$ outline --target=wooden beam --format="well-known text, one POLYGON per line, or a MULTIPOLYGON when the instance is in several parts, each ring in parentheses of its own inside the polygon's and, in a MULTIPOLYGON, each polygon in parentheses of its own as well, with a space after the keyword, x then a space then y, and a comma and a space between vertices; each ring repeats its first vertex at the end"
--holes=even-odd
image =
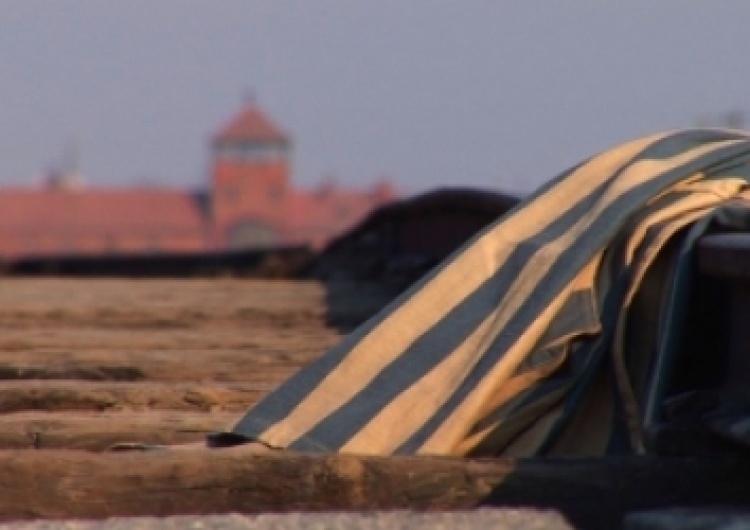
POLYGON ((71 451, 0 451, 0 519, 61 518, 100 518, 116 516, 275 512, 313 510, 367 510, 390 509, 436 510, 468 509, 479 505, 540 507, 557 509, 579 528, 610 528, 618 525, 623 514, 632 511, 684 504, 725 504, 749 505, 750 460, 655 459, 642 457, 616 459, 518 460, 502 459, 468 460, 449 458, 407 457, 386 458, 339 455, 314 456, 285 453, 253 455, 247 446, 228 449, 139 453, 96 454, 71 451))
POLYGON ((277 385, 264 381, 249 383, 213 383, 197 382, 193 383, 80 381, 56 380, 13 380, 3 381, 0 387, 0 413, 8 413, 33 410, 44 411, 84 411, 155 410, 196 411, 207 412, 218 411, 242 413, 277 385))
POLYGON ((207 433, 228 428, 240 416, 236 413, 211 413, 164 411, 136 412, 93 412, 24 412, 0 415, 0 449, 75 449, 91 451, 102 451, 116 443, 123 442, 134 442, 158 444, 177 444, 202 440, 207 433))
POLYGON ((39 380, 55 379, 60 380, 105 381, 121 382, 156 381, 174 382, 187 381, 208 381, 234 383, 250 383, 257 382, 278 383, 285 380, 299 369, 301 365, 293 363, 271 365, 254 363, 252 358, 243 359, 241 353, 214 358, 206 358, 204 362, 192 362, 174 355, 169 358, 157 353, 149 360, 141 361, 118 357, 116 352, 110 352, 110 359, 90 360, 78 358, 61 360, 50 354, 47 362, 40 356, 27 356, 9 361, 0 360, 0 381, 39 380))

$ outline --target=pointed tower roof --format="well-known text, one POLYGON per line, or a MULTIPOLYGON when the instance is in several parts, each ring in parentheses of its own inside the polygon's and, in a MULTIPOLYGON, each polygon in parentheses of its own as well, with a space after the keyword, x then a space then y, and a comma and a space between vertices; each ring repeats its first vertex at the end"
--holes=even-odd
POLYGON ((248 103, 223 127, 222 127, 214 137, 214 142, 236 141, 239 142, 255 142, 288 143, 289 138, 283 130, 270 120, 257 104, 253 103, 248 103))

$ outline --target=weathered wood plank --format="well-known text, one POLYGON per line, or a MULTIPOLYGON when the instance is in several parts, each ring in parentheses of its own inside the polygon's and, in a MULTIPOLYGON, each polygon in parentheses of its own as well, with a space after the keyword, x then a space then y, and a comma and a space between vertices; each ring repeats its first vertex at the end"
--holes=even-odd
POLYGON ((22 326, 7 325, 1 326, 0 351, 3 357, 12 358, 20 353, 55 352, 71 355, 82 350, 95 353, 107 350, 127 352, 172 351, 204 352, 227 351, 249 352, 261 359, 275 360, 279 354, 286 352, 296 353, 306 351, 304 345, 310 341, 317 343, 330 343, 340 339, 340 334, 317 323, 292 327, 286 326, 281 322, 258 325, 247 323, 228 325, 224 323, 202 327, 198 326, 181 329, 154 326, 148 330, 135 327, 110 328, 96 325, 81 326, 66 322, 62 322, 53 326, 27 322, 22 326))
POLYGON ((357 458, 348 456, 252 455, 247 448, 141 454, 104 454, 54 449, 63 447, 98 451, 119 441, 173 444, 202 439, 206 432, 227 427, 250 403, 240 403, 257 388, 269 389, 338 340, 339 333, 324 327, 330 312, 348 315, 363 305, 354 290, 328 299, 319 284, 235 281, 0 280, 0 378, 0 411, 43 409, 48 411, 0 415, 0 446, 26 450, 0 451, 0 519, 94 517, 136 515, 350 509, 467 509, 481 503, 549 507, 563 511, 578 527, 615 528, 624 512, 682 504, 748 504, 750 465, 747 461, 656 460, 652 459, 537 461, 488 460, 476 461, 442 458, 357 458), (87 383, 59 380, 64 378, 93 381, 87 383), (90 408, 106 412, 86 413, 90 408))
POLYGON ((614 528, 626 512, 674 505, 732 503, 747 506, 750 487, 750 460, 676 460, 640 458, 605 460, 544 460, 528 461, 406 457, 388 458, 360 458, 346 455, 310 456, 287 454, 253 455, 246 446, 233 449, 114 454, 98 454, 69 451, 0 451, 0 519, 57 518, 100 518, 118 515, 159 515, 315 510, 366 510, 406 508, 420 510, 466 509, 483 504, 557 508, 579 528, 614 528))
POLYGON ((102 451, 118 442, 138 442, 171 445, 203 440, 207 433, 228 428, 240 416, 232 413, 211 413, 160 411, 144 412, 109 412, 97 413, 75 412, 24 412, 0 415, 0 449, 72 449, 92 451, 102 451))
POLYGON ((24 339, 17 331, 0 333, 0 379, 30 379, 153 380, 173 381, 188 380, 219 380, 242 381, 259 372, 273 377, 275 372, 282 378, 318 357, 340 338, 336 333, 321 329, 300 329, 298 333, 271 328, 260 331, 245 329, 214 331, 199 334, 192 330, 181 333, 167 332, 161 335, 155 331, 149 333, 152 338, 143 338, 139 332, 118 330, 114 332, 69 329, 61 331, 42 328, 23 330, 28 337, 24 339))
POLYGON ((252 358, 245 359, 240 355, 205 356, 200 362, 171 355, 153 354, 150 359, 140 362, 135 359, 119 357, 113 352, 109 358, 64 360, 56 358, 54 354, 49 355, 47 362, 39 358, 29 359, 25 358, 12 362, 0 362, 0 381, 37 380, 51 380, 116 381, 126 382, 147 381, 177 382, 192 381, 208 381, 228 383, 251 383, 260 382, 277 383, 286 379, 303 365, 295 362, 271 364, 253 362, 252 358))
POLYGON ((252 383, 194 383, 136 382, 32 380, 28 381, 3 381, 0 385, 0 413, 6 413, 35 410, 46 411, 99 411, 167 409, 180 411, 225 412, 242 412, 275 387, 275 383, 260 381, 252 383))
POLYGON ((132 280, 116 279, 4 279, 0 278, 0 327, 8 329, 43 326, 52 327, 62 325, 78 328, 158 330, 185 330, 199 328, 242 326, 246 329, 272 327, 297 330, 307 327, 326 327, 332 324, 338 326, 338 319, 362 321, 384 306, 395 294, 379 285, 351 285, 346 282, 328 282, 325 286, 318 281, 259 281, 240 279, 191 280, 147 279, 132 280))
POLYGON ((4 280, 0 296, 0 379, 70 379, 100 381, 189 381, 252 382, 262 379, 277 384, 327 350, 342 338, 339 331, 326 327, 326 316, 331 310, 321 285, 313 282, 262 282, 242 280, 189 281, 150 280, 15 280, 4 280))
POLYGON ((294 314, 323 316, 325 291, 322 283, 311 281, 264 281, 228 278, 218 279, 101 279, 97 278, 77 279, 43 278, 34 279, 12 278, 0 278, 0 318, 25 316, 40 318, 46 315, 52 320, 59 320, 66 316, 79 316, 81 322, 90 323, 93 317, 98 323, 117 322, 120 317, 146 323, 154 322, 151 317, 168 320, 177 315, 182 328, 185 321, 192 323, 207 320, 227 320, 233 314, 245 320, 250 316, 281 313, 287 317, 294 314))

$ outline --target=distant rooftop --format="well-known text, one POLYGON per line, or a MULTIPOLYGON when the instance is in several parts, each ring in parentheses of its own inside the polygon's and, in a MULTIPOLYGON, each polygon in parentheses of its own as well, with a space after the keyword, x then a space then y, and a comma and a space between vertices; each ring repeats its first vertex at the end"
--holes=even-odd
POLYGON ((268 118, 255 103, 249 103, 224 126, 214 137, 214 142, 223 142, 230 141, 243 142, 257 142, 288 143, 289 139, 288 135, 279 127, 268 118))

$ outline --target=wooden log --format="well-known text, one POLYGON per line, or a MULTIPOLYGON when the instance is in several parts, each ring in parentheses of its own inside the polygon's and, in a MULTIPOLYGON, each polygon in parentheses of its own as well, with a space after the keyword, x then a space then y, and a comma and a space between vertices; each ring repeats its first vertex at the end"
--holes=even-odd
POLYGON ((91 355, 101 354, 104 350, 137 356, 148 357, 150 352, 179 353, 205 352, 211 354, 226 352, 246 353, 266 362, 273 362, 286 357, 293 358, 310 350, 310 346, 317 347, 329 345, 340 339, 338 332, 316 325, 290 327, 281 322, 260 326, 246 325, 204 327, 198 326, 183 329, 159 328, 157 324, 146 330, 133 327, 114 328, 99 327, 94 324, 86 327, 64 322, 54 326, 45 326, 39 323, 3 327, 0 339, 0 353, 3 358, 12 358, 22 353, 55 353, 64 357, 75 356, 81 351, 91 355))
POLYGON ((466 460, 450 458, 405 457, 385 458, 338 455, 314 456, 285 453, 253 455, 246 446, 229 449, 143 453, 99 454, 70 451, 0 451, 0 519, 59 518, 100 518, 117 516, 276 512, 309 510, 365 510, 390 509, 437 510, 469 509, 480 505, 544 507, 560 510, 577 528, 615 528, 626 512, 675 505, 732 503, 747 506, 750 487, 750 460, 673 460, 638 457, 617 459, 515 461, 508 459, 466 460))
POLYGON ((76 410, 85 411, 142 410, 164 409, 203 412, 221 411, 241 413, 274 388, 275 384, 261 381, 247 384, 181 383, 145 383, 85 381, 34 380, 28 381, 3 381, 0 387, 0 413, 5 413, 36 410, 51 412, 76 410))
POLYGON ((282 380, 301 367, 318 357, 339 339, 337 334, 324 330, 300 330, 298 334, 271 329, 258 334, 250 330, 232 330, 206 334, 199 341, 190 333, 175 334, 165 333, 160 337, 146 341, 133 330, 107 333, 97 330, 96 337, 85 342, 80 336, 88 333, 70 328, 63 333, 43 329, 25 330, 30 339, 14 338, 12 333, 0 333, 0 379, 74 379, 128 381, 149 380, 172 381, 197 380, 230 381, 240 382, 249 380, 260 375, 277 381, 282 380), (53 334, 45 342, 33 336, 53 334))
POLYGON ((45 314, 55 321, 67 316, 81 316, 80 322, 90 323, 92 318, 99 318, 98 323, 114 322, 118 316, 145 322, 151 321, 150 316, 164 317, 169 316, 191 317, 189 321, 224 320, 234 315, 245 320, 253 315, 276 314, 323 315, 322 303, 325 293, 322 283, 311 281, 263 281, 227 278, 215 280, 186 279, 102 279, 98 278, 78 279, 45 278, 33 279, 13 278, 2 280, 3 288, 0 292, 0 317, 11 315, 26 315, 41 319, 45 314))
POLYGON ((316 281, 290 281, 280 282, 231 279, 213 280, 167 280, 66 279, 50 278, 29 280, 17 278, 3 281, 3 288, 0 292, 0 324, 14 329, 20 326, 53 326, 62 324, 102 329, 135 328, 143 330, 156 329, 183 329, 216 325, 253 327, 280 326, 286 327, 323 326, 331 322, 331 316, 352 312, 362 313, 363 317, 386 304, 393 296, 393 292, 379 284, 372 284, 330 281, 325 286, 316 281))
POLYGON ((81 338, 90 332, 73 329, 61 330, 35 329, 26 331, 30 338, 24 339, 17 331, 0 334, 0 379, 68 379, 130 381, 198 381, 203 380, 240 382, 266 379, 279 382, 319 356, 339 340, 339 336, 329 330, 301 330, 297 333, 272 329, 257 333, 252 330, 223 330, 205 333, 199 340, 192 332, 158 334, 151 331, 151 338, 142 338, 137 331, 93 332, 94 338, 81 338))
POLYGON ((288 329, 309 326, 325 327, 333 317, 353 310, 366 316, 392 299, 393 293, 377 285, 366 286, 358 285, 338 290, 340 282, 330 282, 325 286, 316 281, 289 281, 281 282, 232 279, 212 280, 172 280, 60 279, 52 278, 28 280, 18 278, 4 281, 0 296, 0 324, 9 328, 64 325, 104 329, 177 330, 218 325, 260 329, 270 326, 288 329))
POLYGON ((240 417, 236 413, 207 413, 164 411, 145 412, 111 412, 97 413, 75 412, 25 412, 0 415, 0 449, 72 449, 92 451, 103 451, 114 444, 122 442, 134 442, 171 445, 203 440, 209 432, 226 429, 240 417))
POLYGON ((49 362, 43 362, 39 355, 34 359, 22 358, 12 362, 0 362, 0 381, 43 380, 73 380, 126 382, 149 381, 174 382, 195 381, 207 381, 227 383, 260 383, 277 384, 296 372, 303 365, 294 363, 279 363, 274 365, 262 363, 254 363, 251 358, 244 358, 240 355, 223 357, 213 357, 206 355, 204 360, 199 362, 190 362, 175 356, 168 357, 157 354, 142 362, 121 358, 115 353, 110 352, 109 357, 90 362, 83 359, 59 360, 52 354, 48 356, 49 362))

